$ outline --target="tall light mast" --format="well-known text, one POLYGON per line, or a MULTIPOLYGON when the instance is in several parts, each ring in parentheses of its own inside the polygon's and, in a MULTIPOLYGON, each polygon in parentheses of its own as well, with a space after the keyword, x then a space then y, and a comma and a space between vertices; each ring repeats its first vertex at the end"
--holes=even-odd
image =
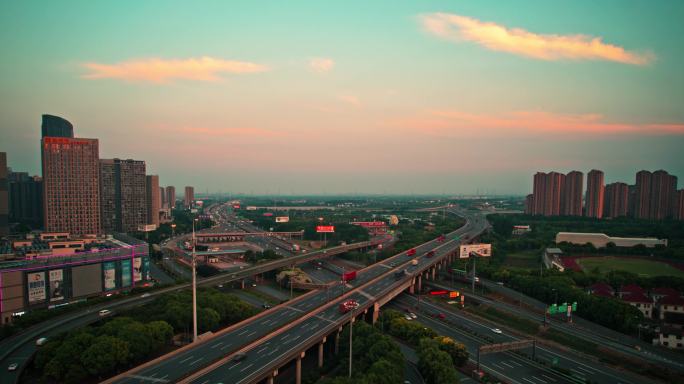
POLYGON ((192 268, 192 299, 193 321, 193 342, 196 342, 198 337, 197 324, 197 316, 196 293, 196 251, 195 222, 198 219, 193 219, 192 224, 192 262, 191 260, 192 268))

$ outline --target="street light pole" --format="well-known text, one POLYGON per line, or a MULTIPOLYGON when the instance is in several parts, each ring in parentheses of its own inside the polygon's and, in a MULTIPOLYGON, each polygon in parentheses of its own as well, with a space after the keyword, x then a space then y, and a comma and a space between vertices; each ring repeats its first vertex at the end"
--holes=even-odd
POLYGON ((193 324, 193 342, 197 341, 198 334, 197 329, 197 316, 196 293, 196 248, 195 225, 195 219, 193 219, 192 226, 193 233, 192 234, 192 258, 191 262, 192 266, 192 290, 193 324))
POLYGON ((353 308, 350 312, 350 328, 349 349, 349 371, 348 376, 351 380, 352 374, 352 353, 353 337, 352 339, 353 331, 354 314, 354 310, 353 308))

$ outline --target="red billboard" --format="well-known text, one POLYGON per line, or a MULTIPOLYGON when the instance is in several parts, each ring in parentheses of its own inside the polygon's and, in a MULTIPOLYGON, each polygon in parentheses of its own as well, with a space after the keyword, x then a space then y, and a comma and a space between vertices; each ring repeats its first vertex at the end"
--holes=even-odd
POLYGON ((445 295, 449 293, 448 291, 444 290, 435 290, 430 292, 430 295, 445 295))
POLYGON ((240 204, 233 204, 232 207, 234 209, 240 209, 240 204))
POLYGON ((264 215, 262 216, 269 217, 273 216, 273 213, 269 212, 267 212, 262 214, 264 215))
POLYGON ((355 279, 356 277, 356 271, 353 271, 349 272, 343 273, 342 278, 343 281, 350 281, 355 279))
POLYGON ((334 226, 320 226, 320 225, 316 227, 316 232, 319 233, 333 233, 335 228, 334 226))

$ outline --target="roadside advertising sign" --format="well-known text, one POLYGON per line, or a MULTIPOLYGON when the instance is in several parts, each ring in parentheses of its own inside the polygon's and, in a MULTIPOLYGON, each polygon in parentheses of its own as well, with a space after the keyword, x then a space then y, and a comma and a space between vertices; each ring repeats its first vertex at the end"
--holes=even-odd
POLYGON ((131 285, 131 260, 122 260, 121 264, 122 278, 121 277, 122 283, 122 287, 126 287, 131 285))
POLYGON ((103 262, 104 285, 104 290, 112 290, 116 288, 116 271, 114 262, 103 262))
POLYGON ((430 295, 432 295, 439 296, 448 294, 449 292, 445 290, 432 290, 434 291, 430 291, 430 295))
POLYGON ((474 252, 478 254, 478 256, 484 257, 488 257, 492 255, 491 244, 471 244, 469 245, 461 245, 459 258, 466 258, 470 257, 471 252, 474 252))
POLYGON ((140 257, 136 257, 133 261, 133 278, 134 282, 138 282, 142 280, 142 261, 140 257))
POLYGON ((573 302, 572 305, 572 311, 577 311, 577 302, 573 302))
POLYGON ((275 217, 275 222, 278 223, 286 223, 290 221, 289 216, 282 216, 280 217, 275 217))
POLYGON ((320 225, 316 227, 316 232, 319 233, 334 233, 335 226, 324 226, 320 225))
POLYGON ((143 275, 145 279, 146 280, 150 280, 150 261, 149 257, 144 257, 143 260, 143 275))
POLYGON ((558 308, 557 304, 552 304, 549 308, 549 313, 552 315, 558 313, 558 308))
POLYGON ((457 291, 450 291, 449 294, 449 298, 455 298, 460 296, 460 293, 457 291))
POLYGON ((58 301, 64 299, 63 273, 63 269, 53 270, 49 271, 50 296, 50 301, 58 301))
POLYGON ((37 272, 35 273, 27 273, 28 299, 29 303, 31 303, 46 300, 45 272, 37 272))

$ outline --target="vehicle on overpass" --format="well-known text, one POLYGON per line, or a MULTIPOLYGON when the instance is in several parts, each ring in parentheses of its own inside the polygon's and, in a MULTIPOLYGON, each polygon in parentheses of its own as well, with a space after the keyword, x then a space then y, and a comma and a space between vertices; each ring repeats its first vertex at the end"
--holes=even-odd
POLYGON ((350 281, 356 279, 356 271, 353 271, 344 273, 343 272, 342 279, 345 282, 350 281))
POLYGON ((411 265, 418 265, 418 261, 417 259, 413 259, 411 262, 411 265))
POLYGON ((427 252, 425 256, 429 258, 434 256, 435 255, 435 251, 433 250, 429 250, 431 251, 427 252))
POLYGON ((395 271, 394 276, 394 277, 398 279, 403 277, 407 274, 407 270, 405 269, 401 269, 403 270, 395 271))
POLYGON ((341 313, 346 313, 355 309, 358 308, 359 304, 356 300, 351 299, 343 302, 339 305, 340 314, 341 313))
POLYGON ((414 256, 416 253, 416 249, 414 248, 412 248, 407 251, 407 256, 414 256))

